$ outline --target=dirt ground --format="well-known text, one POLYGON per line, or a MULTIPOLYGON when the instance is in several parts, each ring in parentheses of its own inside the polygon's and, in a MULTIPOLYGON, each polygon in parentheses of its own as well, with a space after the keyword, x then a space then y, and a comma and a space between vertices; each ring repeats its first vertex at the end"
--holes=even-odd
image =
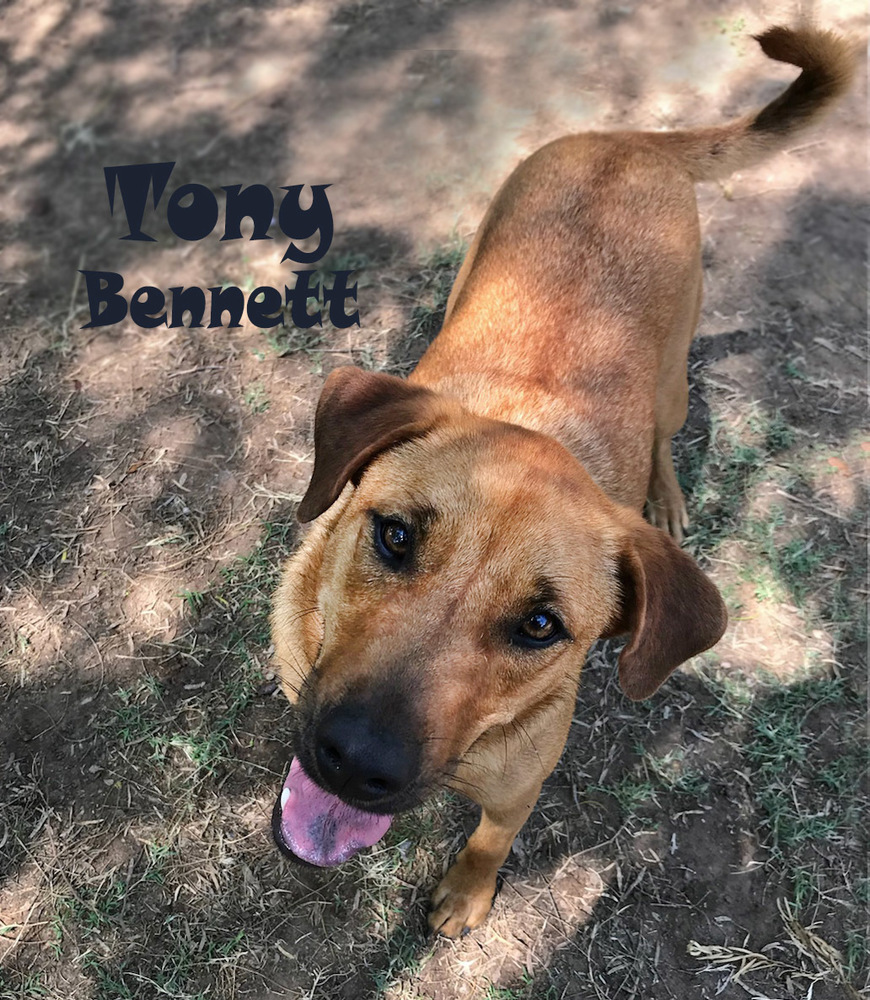
MULTIPOLYGON (((297 870, 278 856, 268 820, 287 765, 290 712, 270 674, 267 614, 278 565, 299 540, 294 512, 311 470, 311 416, 325 373, 347 362, 404 375, 436 332, 450 283, 490 195, 520 157, 565 132, 619 127, 670 128, 720 121, 771 98, 794 73, 766 61, 748 35, 766 24, 794 18, 796 6, 707 0, 635 3, 510 0, 262 0, 256 3, 11 0, 0 12, 0 998, 489 998, 838 1000, 867 986, 866 642, 867 420, 865 79, 820 127, 759 168, 698 189, 704 241, 705 305, 691 360, 692 412, 675 450, 694 525, 686 543, 724 592, 732 623, 720 646, 681 669, 649 703, 629 704, 615 685, 613 648, 596 648, 585 670, 568 748, 510 856, 490 923, 458 944, 425 936, 426 897, 476 819, 468 803, 446 796, 397 821, 382 844, 336 871, 297 870), (89 330, 82 269, 120 271, 126 287, 284 285, 283 241, 180 242, 150 206, 145 216, 156 243, 126 242, 123 214, 110 215, 103 166, 175 160, 171 185, 328 184, 336 238, 321 271, 356 269, 361 324, 347 329, 142 329, 129 322, 89 330)), ((867 29, 860 2, 825 0, 813 6, 818 22, 859 34, 867 29)))

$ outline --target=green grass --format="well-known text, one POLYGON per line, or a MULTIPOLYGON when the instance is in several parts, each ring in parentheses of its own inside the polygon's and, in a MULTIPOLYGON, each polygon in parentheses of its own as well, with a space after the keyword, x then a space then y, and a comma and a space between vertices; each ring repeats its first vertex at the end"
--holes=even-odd
POLYGON ((813 715, 826 706, 854 707, 854 698, 840 679, 808 681, 774 688, 759 695, 746 714, 749 727, 743 751, 752 773, 752 791, 760 812, 767 845, 774 859, 789 862, 789 850, 809 842, 835 841, 855 819, 852 804, 859 788, 863 766, 857 747, 848 744, 825 762, 818 759, 823 750, 813 715))
POLYGON ((116 734, 121 749, 143 748, 147 750, 147 763, 159 771, 174 765, 183 773, 185 782, 195 785, 204 778, 214 774, 219 764, 227 758, 230 739, 238 720, 253 698, 256 686, 262 679, 262 672, 250 661, 245 659, 216 685, 173 705, 165 701, 160 690, 155 692, 140 685, 134 690, 118 689, 114 697, 120 703, 105 726, 107 732, 116 734))
MULTIPOLYGON (((298 328, 291 323, 288 316, 285 320, 285 326, 262 331, 268 345, 273 354, 278 357, 287 357, 295 355, 303 355, 310 363, 319 365, 322 358, 322 350, 325 344, 325 338, 322 327, 316 326, 305 328, 298 328)), ((260 353, 261 358, 266 356, 260 353)))
POLYGON ((857 980, 860 971, 870 965, 870 950, 865 925, 863 929, 848 930, 846 938, 846 944, 843 957, 846 975, 851 980, 857 980))
POLYGON ((107 880, 95 887, 87 884, 77 885, 74 880, 70 880, 71 894, 60 899, 57 911, 61 926, 70 921, 76 924, 81 935, 86 938, 103 933, 110 922, 121 912, 128 888, 127 882, 123 878, 115 877, 107 880))
POLYGON ((433 338, 440 328, 451 288, 468 248, 464 242, 456 238, 452 243, 434 250, 422 262, 418 273, 414 280, 414 289, 412 296, 416 301, 408 323, 407 335, 410 341, 422 337, 427 341, 433 338))
MULTIPOLYGON (((56 960, 75 954, 77 967, 91 983, 93 1000, 115 1000, 126 997, 161 996, 177 1000, 198 1000, 210 994, 223 966, 245 952, 245 931, 235 927, 223 928, 215 918, 220 909, 216 899, 210 908, 197 912, 187 912, 187 907, 173 903, 173 885, 177 886, 177 871, 172 883, 166 883, 161 868, 171 855, 158 847, 156 856, 147 848, 131 880, 108 873, 88 876, 84 869, 81 876, 68 879, 68 892, 55 900, 51 925, 53 937, 50 947, 56 960), (147 913, 147 937, 120 947, 132 919, 141 919, 147 913)), ((32 990, 19 994, 23 997, 42 995, 32 990)))
POLYGON ((243 396, 243 401, 248 410, 253 415, 263 414, 270 407, 270 401, 266 393, 265 388, 262 383, 258 382, 252 384, 245 389, 243 396))
POLYGON ((697 556, 710 552, 739 527, 743 505, 748 492, 760 476, 764 454, 759 447, 745 443, 732 431, 712 420, 707 451, 691 453, 678 463, 678 479, 693 508, 691 527, 686 546, 697 556))
POLYGON ((165 997, 171 1000, 204 1000, 215 993, 211 986, 199 987, 196 977, 206 975, 213 979, 222 959, 230 958, 244 943, 244 931, 238 931, 223 940, 203 939, 197 942, 189 937, 187 924, 179 921, 177 930, 171 918, 167 917, 164 923, 174 946, 166 950, 158 967, 148 976, 144 976, 130 963, 122 961, 116 964, 89 950, 82 957, 81 964, 95 984, 95 1000, 131 1000, 147 995, 165 997))
POLYGON ((679 748, 664 755, 652 754, 639 743, 634 749, 638 759, 634 766, 618 780, 605 784, 589 785, 590 789, 603 792, 612 797, 619 806, 623 823, 647 825, 651 820, 647 814, 650 807, 660 810, 680 809, 703 800, 709 790, 709 778, 700 768, 685 766, 685 750, 679 748))
MULTIPOLYGON (((324 351, 327 347, 328 318, 328 306, 324 298, 324 287, 331 287, 333 273, 339 271, 353 271, 348 280, 348 286, 357 285, 359 290, 373 284, 370 274, 372 263, 367 253, 356 251, 331 252, 319 262, 310 281, 310 287, 317 290, 317 294, 310 299, 308 305, 309 312, 319 309, 323 315, 323 323, 305 328, 298 327, 292 322, 291 308, 283 309, 283 325, 260 330, 272 354, 278 357, 302 356, 306 359, 314 371, 319 371, 324 351)), ((258 350, 254 352, 262 361, 266 356, 266 352, 258 350)), ((373 367, 364 362, 362 367, 373 367)), ((361 353, 365 355, 365 348, 361 348, 361 353)))
POLYGON ((190 693, 167 700, 165 684, 146 674, 132 687, 115 690, 113 714, 102 723, 108 737, 114 736, 126 758, 132 751, 139 762, 160 773, 175 768, 183 777, 184 786, 191 790, 213 774, 228 757, 238 722, 250 705, 264 677, 259 651, 268 645, 270 600, 280 572, 281 556, 289 551, 291 528, 282 523, 266 523, 263 538, 247 556, 240 558, 223 571, 221 584, 208 592, 183 591, 182 597, 191 628, 173 643, 172 654, 194 667, 202 664, 204 658, 221 665, 190 693), (208 640, 204 643, 198 624, 208 622, 208 640))
POLYGON ((210 617, 216 623, 217 641, 222 652, 239 652, 241 643, 251 643, 261 646, 269 645, 269 615, 272 593, 279 579, 282 561, 290 552, 295 540, 296 526, 289 518, 285 521, 266 522, 263 527, 263 536, 248 555, 239 558, 222 572, 222 583, 204 595, 199 611, 200 619, 210 617))
POLYGON ((534 1000, 558 1000, 561 994, 554 985, 542 982, 543 976, 537 981, 528 970, 524 970, 520 976, 519 982, 516 986, 506 987, 490 983, 483 995, 484 1000, 534 1000))
POLYGON ((792 448, 796 441, 796 433, 794 428, 789 424, 781 410, 777 410, 765 421, 766 425, 763 429, 764 437, 764 448, 767 454, 773 457, 792 448))
MULTIPOLYGON (((446 794, 395 820, 384 841, 333 873, 294 871, 277 857, 266 830, 290 713, 259 693, 270 682, 268 613, 282 558, 297 545, 295 530, 274 509, 253 552, 231 564, 211 587, 177 588, 182 621, 172 639, 141 642, 135 674, 108 675, 100 697, 87 711, 99 773, 81 786, 82 800, 96 788, 98 824, 77 814, 74 829, 52 819, 52 837, 25 840, 43 811, 41 760, 8 787, 1 819, 16 814, 14 833, 26 842, 11 867, 26 874, 30 850, 38 860, 42 909, 34 914, 43 938, 23 958, 17 981, 0 982, 0 997, 26 1000, 57 994, 59 977, 80 977, 71 988, 100 1000, 152 997, 194 1000, 270 989, 278 944, 284 951, 281 985, 290 996, 336 997, 350 974, 362 994, 420 992, 459 962, 502 947, 484 927, 466 942, 438 947, 420 933, 426 897, 470 824, 471 808, 446 794), (45 956, 43 971, 28 973, 33 956, 45 956)), ((746 929, 756 935, 783 894, 808 927, 828 921, 823 934, 841 950, 847 973, 859 983, 869 960, 863 922, 870 895, 858 843, 866 825, 860 813, 866 758, 860 735, 861 704, 851 684, 841 637, 860 635, 860 567, 833 579, 826 564, 841 561, 863 531, 860 515, 835 521, 814 509, 813 469, 824 454, 782 410, 765 411, 750 401, 720 405, 713 390, 710 444, 678 456, 695 526, 689 544, 701 558, 720 556, 731 568, 724 588, 730 603, 795 604, 807 628, 828 628, 837 663, 801 664, 788 684, 709 653, 694 675, 647 703, 630 706, 605 686, 601 705, 577 707, 588 728, 573 744, 508 867, 507 880, 546 877, 573 852, 600 845, 578 864, 616 865, 619 872, 570 944, 570 974, 557 955, 534 957, 536 973, 508 981, 471 972, 478 995, 493 1000, 554 1000, 585 960, 605 990, 637 991, 653 968, 656 935, 643 936, 652 913, 685 910, 686 900, 667 877, 681 854, 639 857, 632 838, 676 824, 680 848, 695 833, 679 813, 733 808, 747 839, 726 844, 764 868, 758 920, 746 929), (560 780, 601 773, 610 777, 593 788, 613 798, 565 819, 560 780), (678 747, 681 731, 701 732, 678 747)), ((422 259, 396 296, 409 310, 402 336, 418 350, 437 331, 465 247, 455 243, 422 259)), ((205 532, 182 514, 192 498, 160 499, 161 536, 152 547, 194 553, 205 532)), ((320 329, 263 333, 273 349, 318 364, 329 347, 320 329)), ((258 382, 232 388, 254 422, 277 393, 264 364, 258 382)), ((354 363, 384 365, 380 340, 353 344, 354 363)), ((36 634, 16 630, 6 640, 10 656, 24 655, 36 634)), ((326 269, 367 268, 367 261, 335 258, 326 269)), ((795 363, 792 377, 807 380, 795 363)))
POLYGON ((867 608, 862 589, 862 559, 844 565, 840 573, 829 571, 841 559, 847 539, 862 531, 863 513, 859 510, 839 524, 813 514, 815 502, 809 469, 824 451, 815 445, 795 447, 800 435, 779 408, 769 414, 754 408, 740 431, 713 418, 707 449, 677 455, 680 481, 686 491, 691 523, 686 547, 700 560, 716 557, 723 543, 739 548, 737 571, 742 580, 751 584, 757 601, 796 606, 809 629, 825 627, 836 643, 865 644, 868 633, 867 608), (752 505, 761 493, 765 501, 757 511, 752 505))
POLYGON ((669 794, 690 796, 695 799, 701 796, 709 789, 709 780, 700 770, 685 766, 685 752, 681 747, 662 756, 655 756, 638 747, 638 752, 641 754, 646 771, 662 790, 669 794))
POLYGON ((860 842, 866 823, 866 798, 863 787, 867 774, 868 754, 863 738, 864 726, 861 702, 847 678, 830 675, 785 683, 771 677, 731 678, 727 690, 718 680, 711 683, 711 690, 718 692, 717 727, 719 734, 743 759, 739 766, 753 807, 753 827, 761 850, 756 859, 764 861, 775 884, 788 885, 792 907, 806 927, 815 927, 824 938, 838 940, 847 980, 858 983, 867 970, 866 925, 867 899, 862 898, 861 879, 856 876, 866 862, 861 859, 860 842), (836 913, 831 913, 831 899, 837 899, 836 913), (823 927, 818 915, 830 915, 823 927))
POLYGON ((807 914, 807 924, 829 908, 832 895, 840 901, 835 921, 845 944, 844 959, 848 975, 857 982, 866 966, 867 958, 862 929, 866 923, 867 900, 862 898, 859 846, 866 819, 864 784, 868 770, 868 752, 863 739, 864 726, 861 701, 848 679, 830 674, 784 683, 772 677, 732 675, 726 687, 717 677, 709 686, 718 697, 712 714, 721 735, 743 759, 741 767, 754 811, 754 824, 763 858, 776 879, 790 883, 791 897, 798 913, 807 914))
MULTIPOLYGON (((774 504, 766 517, 746 520, 743 534, 752 547, 754 556, 742 570, 745 576, 767 569, 776 579, 781 586, 787 588, 798 607, 805 605, 808 595, 813 591, 814 575, 823 562, 834 557, 833 546, 827 545, 823 548, 820 540, 801 535, 784 539, 783 530, 786 525, 786 512, 781 504, 774 504)), ((781 594, 774 592, 770 596, 781 600, 781 594)))
POLYGON ((615 799, 626 819, 634 817, 637 811, 642 806, 655 798, 656 784, 647 778, 640 778, 629 774, 612 783, 604 785, 590 785, 592 789, 604 792, 615 799))
POLYGON ((4 970, 0 967, 0 1000, 39 1000, 52 997, 52 992, 45 982, 46 975, 43 971, 29 972, 13 981, 11 977, 7 979, 4 970))
POLYGON ((487 989, 484 995, 485 1000, 520 1000, 527 995, 526 990, 520 991, 512 988, 497 986, 491 983, 487 989))
POLYGON ((795 445, 796 431, 789 423, 780 409, 771 414, 754 409, 745 423, 749 433, 740 432, 712 416, 707 448, 678 455, 678 478, 694 509, 688 547, 697 555, 704 555, 726 539, 741 531, 746 500, 754 487, 776 471, 770 467, 795 445))
POLYGON ((378 993, 382 994, 405 978, 413 976, 422 970, 434 953, 434 942, 425 943, 417 935, 400 925, 389 938, 383 958, 383 967, 373 971, 372 981, 378 993))
POLYGON ((179 593, 186 607, 187 612, 192 615, 200 615, 206 599, 206 595, 200 592, 185 589, 179 593))
MULTIPOLYGON (((171 654, 191 680, 182 686, 150 673, 115 691, 93 723, 106 750, 107 794, 128 784, 147 791, 165 819, 157 825, 160 835, 144 842, 134 864, 127 869, 105 869, 95 872, 87 865, 65 871, 48 912, 49 946, 56 959, 75 954, 77 968, 90 982, 95 1000, 115 1000, 153 995, 179 1000, 203 1000, 220 980, 222 969, 246 952, 245 927, 222 925, 215 913, 175 905, 174 898, 180 886, 190 893, 190 835, 180 835, 213 799, 227 767, 238 766, 238 750, 246 745, 239 727, 253 703, 263 679, 262 661, 269 638, 268 611, 283 556, 290 550, 295 528, 279 521, 265 525, 261 540, 248 555, 227 566, 214 589, 182 592, 187 627, 172 643, 159 647, 162 659, 171 654), (111 944, 122 937, 127 917, 150 912, 148 937, 156 951, 146 955, 138 945, 120 951, 111 944)), ((216 884, 233 879, 235 861, 230 854, 207 856, 202 868, 216 884)), ((19 980, 15 997, 40 997, 38 981, 19 980)))

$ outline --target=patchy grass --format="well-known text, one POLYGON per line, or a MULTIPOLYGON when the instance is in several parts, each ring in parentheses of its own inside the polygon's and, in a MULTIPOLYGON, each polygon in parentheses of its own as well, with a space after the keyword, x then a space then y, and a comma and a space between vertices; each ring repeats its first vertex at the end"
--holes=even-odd
MULTIPOLYGON (((709 430, 677 448, 694 527, 688 545, 718 580, 737 620, 788 606, 801 636, 824 631, 834 654, 796 658, 786 674, 728 662, 731 653, 711 653, 674 678, 648 704, 628 705, 615 686, 613 645, 597 647, 586 668, 569 748, 512 852, 493 920, 468 941, 444 946, 424 936, 425 899, 476 818, 459 796, 444 794, 395 821, 383 842, 334 873, 295 869, 278 858, 267 834, 270 811, 284 772, 290 717, 270 670, 268 612, 281 561, 297 544, 291 501, 297 488, 256 487, 268 504, 259 538, 209 578, 191 576, 173 592, 175 626, 132 645, 136 669, 77 692, 88 722, 52 743, 54 730, 37 707, 32 741, 21 744, 1 773, 0 840, 13 845, 0 890, 0 946, 14 955, 0 977, 1 997, 172 998, 236 997, 254 988, 265 996, 454 999, 453 989, 493 1000, 556 1000, 580 981, 591 983, 589 1000, 618 1000, 635 995, 693 997, 713 978, 790 999, 783 982, 813 982, 815 1000, 830 1000, 868 980, 863 857, 866 761, 854 651, 861 632, 859 573, 846 542, 861 525, 860 510, 830 516, 813 480, 821 451, 784 409, 747 404, 739 421, 711 388, 709 430), (71 802, 53 758, 72 765, 79 795, 71 802), (599 887, 580 908, 565 872, 599 887), (769 927, 782 927, 782 940, 770 944, 769 927)), ((250 341, 262 368, 234 385, 249 428, 274 418, 280 387, 265 368, 270 355, 318 369, 331 350, 373 367, 407 371, 438 328, 464 248, 455 243, 428 256, 399 286, 407 318, 388 355, 364 338, 337 348, 320 332, 292 330, 250 341)), ((190 560, 219 527, 228 534, 234 525, 174 474, 150 501, 146 552, 190 560)), ((53 574, 83 553, 77 537, 57 538, 43 562, 11 518, 0 542, 13 545, 18 572, 53 574)), ((39 646, 38 629, 12 631, 4 641, 11 662, 31 663, 39 646)), ((757 633, 752 640, 755 662, 771 657, 777 636, 757 633)), ((48 473, 55 459, 47 446, 33 470, 48 473)), ((349 259, 339 263, 366 271, 367 261, 349 259)))
MULTIPOLYGON (((292 307, 285 306, 281 314, 284 324, 260 331, 268 347, 268 352, 259 347, 254 353, 259 360, 265 360, 269 356, 280 358, 301 357, 305 359, 311 371, 320 373, 325 355, 334 353, 335 349, 331 347, 327 330, 323 322, 301 327, 294 322, 292 307)), ((347 282, 348 288, 357 287, 357 299, 361 289, 369 288, 373 284, 371 259, 363 252, 355 251, 331 252, 314 267, 309 283, 312 293, 307 305, 309 315, 321 310, 322 315, 328 315, 329 304, 324 291, 332 286, 334 272, 349 271, 347 282)), ((364 367, 373 367, 372 363, 366 364, 367 347, 363 343, 355 353, 360 356, 354 359, 364 367)))
POLYGON ((253 415, 257 415, 265 412, 271 406, 263 384, 258 382, 248 386, 243 395, 243 401, 249 412, 253 415))
POLYGON ((613 797, 619 806, 625 818, 630 819, 634 817, 639 807, 650 801, 654 801, 656 784, 648 780, 634 778, 630 775, 626 775, 612 784, 606 785, 592 785, 593 789, 602 791, 613 797))
POLYGON ((847 997, 858 1000, 861 996, 849 981, 849 974, 841 953, 810 928, 804 927, 796 917, 794 908, 781 899, 777 905, 783 925, 785 941, 778 945, 778 952, 784 957, 773 957, 771 948, 762 953, 743 947, 722 947, 701 945, 694 941, 689 944, 689 953, 695 958, 706 961, 705 972, 726 973, 724 980, 720 979, 720 990, 733 982, 750 992, 743 980, 760 971, 773 971, 786 980, 799 980, 809 985, 810 997, 818 983, 831 983, 847 997))
POLYGON ((440 329, 449 295, 457 273, 467 252, 467 244, 455 235, 452 242, 445 246, 436 248, 422 260, 418 271, 412 276, 408 295, 413 304, 408 324, 403 334, 405 351, 409 351, 418 357, 440 329))
MULTIPOLYGON (((838 678, 806 682, 772 689, 749 713, 750 733, 745 746, 745 755, 752 769, 754 794, 761 809, 768 846, 776 860, 784 861, 786 850, 816 841, 842 845, 844 835, 857 824, 855 810, 865 762, 861 760, 856 743, 849 742, 832 750, 822 745, 815 720, 821 709, 827 705, 854 714, 854 698, 838 678)), ((797 856, 787 859, 794 865, 797 856)))
MULTIPOLYGON (((266 5, 173 3, 171 32, 148 4, 11 3, 4 10, 3 156, 0 409, 0 997, 4 1000, 714 1000, 852 1000, 867 984, 866 578, 868 433, 864 291, 862 101, 858 88, 821 126, 760 167, 698 190, 706 274, 702 334, 693 345, 690 421, 676 451, 693 525, 689 544, 728 600, 732 625, 717 649, 677 672, 647 704, 628 703, 617 686, 615 643, 595 646, 582 679, 567 750, 509 856, 491 921, 466 940, 447 944, 425 936, 426 899, 477 818, 462 797, 443 795, 396 821, 382 842, 339 870, 315 871, 286 864, 269 840, 269 817, 286 768, 292 716, 271 674, 267 611, 281 558, 298 544, 292 515, 310 474, 312 417, 324 374, 340 363, 406 375, 438 329, 464 248, 456 240, 417 261, 409 248, 473 224, 512 159, 568 130, 715 123, 715 108, 739 114, 772 93, 769 67, 745 32, 761 27, 745 6, 698 3, 684 23, 663 26, 652 5, 360 3, 266 5), (177 159, 173 183, 225 184, 330 181, 337 246, 314 280, 348 269, 359 284, 361 327, 256 329, 82 328, 88 315, 81 268, 112 267, 136 285, 277 285, 294 267, 277 263, 284 241, 167 241, 164 194, 149 246, 121 241, 123 219, 92 208, 104 187, 99 165, 141 156, 177 159)), ((864 10, 851 0, 819 9, 819 18, 859 34, 864 10)))

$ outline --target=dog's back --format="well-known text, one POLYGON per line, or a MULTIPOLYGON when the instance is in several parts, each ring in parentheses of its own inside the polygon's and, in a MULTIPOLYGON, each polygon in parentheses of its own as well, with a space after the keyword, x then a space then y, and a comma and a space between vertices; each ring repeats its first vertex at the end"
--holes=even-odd
POLYGON ((699 316, 701 293, 700 237, 694 182, 714 179, 753 164, 786 145, 849 87, 855 66, 854 44, 829 31, 773 27, 757 38, 768 57, 801 67, 802 73, 781 95, 760 110, 723 125, 684 131, 588 133, 563 137, 543 147, 522 163, 503 184, 483 220, 451 293, 444 327, 410 379, 458 397, 473 411, 502 418, 553 435, 581 460, 610 496, 631 506, 641 506, 647 489, 654 425, 669 436, 684 420, 685 359, 699 316))

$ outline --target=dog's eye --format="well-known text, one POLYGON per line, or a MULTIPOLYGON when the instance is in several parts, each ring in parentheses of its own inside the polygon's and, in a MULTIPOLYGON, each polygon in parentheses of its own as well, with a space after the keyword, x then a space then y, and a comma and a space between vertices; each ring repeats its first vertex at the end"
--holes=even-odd
POLYGON ((520 622, 513 633, 512 638, 516 644, 532 648, 544 648, 565 637, 564 627, 558 617, 549 611, 537 610, 520 622))
POLYGON ((391 565, 397 565, 404 561, 410 550, 411 542, 411 533, 409 527, 399 520, 394 518, 388 519, 377 519, 375 523, 375 536, 376 546, 380 555, 391 565))

